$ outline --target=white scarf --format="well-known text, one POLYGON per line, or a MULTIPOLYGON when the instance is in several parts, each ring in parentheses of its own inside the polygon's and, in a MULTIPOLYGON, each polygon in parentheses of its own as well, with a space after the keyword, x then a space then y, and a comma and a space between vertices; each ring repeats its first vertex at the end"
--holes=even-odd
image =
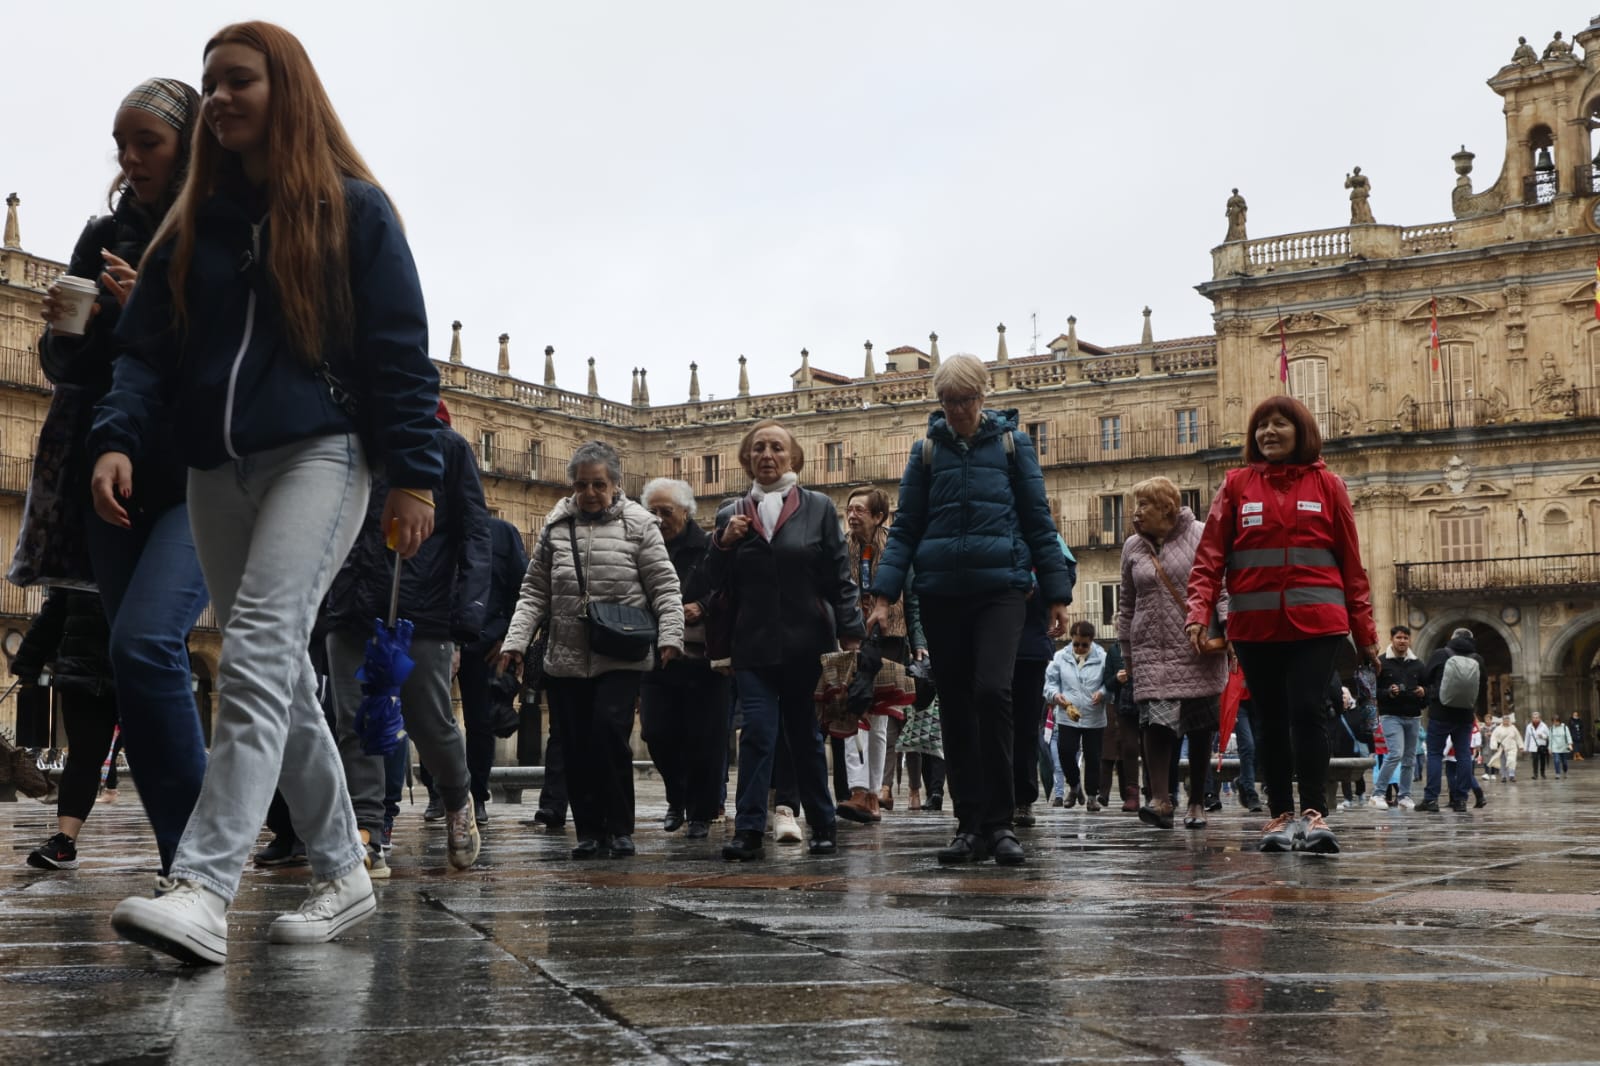
POLYGON ((757 502, 757 513, 760 520, 761 532, 768 541, 772 540, 787 494, 798 483, 797 475, 792 471, 784 474, 770 486, 764 487, 757 483, 753 483, 750 492, 751 497, 757 502))

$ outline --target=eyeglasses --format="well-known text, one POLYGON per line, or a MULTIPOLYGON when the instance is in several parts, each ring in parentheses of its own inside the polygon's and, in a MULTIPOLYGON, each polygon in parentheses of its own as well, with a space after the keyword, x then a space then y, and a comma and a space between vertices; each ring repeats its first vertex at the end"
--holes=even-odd
POLYGON ((670 506, 660 506, 648 508, 649 513, 658 517, 673 517, 676 513, 676 509, 670 506))
POLYGON ((1087 641, 1072 641, 1071 645, 1074 649, 1079 650, 1087 649, 1090 645, 1091 642, 1087 641))
POLYGON ((941 406, 948 409, 956 409, 970 407, 981 402, 983 395, 976 393, 968 393, 963 395, 949 396, 941 395, 938 400, 941 406))

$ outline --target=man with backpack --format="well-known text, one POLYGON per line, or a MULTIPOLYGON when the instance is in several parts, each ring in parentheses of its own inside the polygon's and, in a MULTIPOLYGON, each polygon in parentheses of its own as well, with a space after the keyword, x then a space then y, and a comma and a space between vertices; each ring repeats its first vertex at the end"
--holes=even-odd
MULTIPOLYGON (((1443 756, 1447 738, 1459 754, 1469 752, 1476 709, 1486 699, 1487 675, 1470 629, 1456 628, 1444 648, 1436 650, 1428 661, 1426 686, 1429 708, 1426 738, 1427 758, 1427 782, 1423 802, 1415 808, 1420 811, 1439 812, 1443 756)), ((1467 795, 1473 790, 1470 759, 1457 758, 1451 768, 1449 787, 1449 808, 1455 811, 1465 811, 1467 795)))

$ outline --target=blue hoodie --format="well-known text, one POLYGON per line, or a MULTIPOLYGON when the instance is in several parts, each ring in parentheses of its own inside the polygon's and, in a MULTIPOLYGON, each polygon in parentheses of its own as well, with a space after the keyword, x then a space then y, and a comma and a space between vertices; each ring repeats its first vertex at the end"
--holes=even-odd
POLYGON ((1042 474, 1031 439, 1017 430, 1016 411, 985 410, 971 442, 960 439, 949 427, 941 410, 930 414, 927 439, 915 443, 900 484, 897 512, 871 593, 894 600, 902 594, 907 569, 914 563, 916 593, 921 596, 954 598, 1011 589, 1028 590, 1037 578, 1044 604, 1071 603, 1072 596, 1067 564, 1050 512, 1042 474), (930 470, 920 451, 931 441, 936 442, 930 470), (1009 432, 1014 438, 1014 455, 1008 453, 1002 437, 1009 432))
POLYGON ((99 405, 90 438, 90 453, 124 452, 137 459, 154 425, 174 425, 186 465, 209 470, 233 459, 314 437, 361 431, 371 465, 394 487, 432 489, 442 481, 443 463, 438 437, 438 374, 428 357, 426 314, 415 266, 399 222, 384 192, 370 184, 347 178, 349 279, 354 310, 350 343, 329 338, 320 355, 357 400, 361 425, 357 426, 303 356, 292 348, 266 264, 270 219, 231 193, 218 193, 201 206, 186 293, 187 323, 181 333, 176 325, 169 276, 173 241, 164 241, 141 266, 139 282, 119 319, 116 336, 131 357, 116 360, 112 387, 99 405))

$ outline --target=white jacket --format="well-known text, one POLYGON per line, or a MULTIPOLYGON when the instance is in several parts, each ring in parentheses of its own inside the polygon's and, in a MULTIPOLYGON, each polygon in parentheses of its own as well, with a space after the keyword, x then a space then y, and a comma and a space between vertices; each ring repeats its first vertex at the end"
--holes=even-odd
POLYGON ((505 651, 523 652, 541 626, 549 629, 543 669, 552 677, 592 677, 615 670, 650 671, 654 665, 654 653, 638 661, 617 660, 590 652, 574 560, 574 534, 590 600, 631 605, 652 611, 658 623, 657 647, 683 649, 684 621, 679 580, 664 543, 657 520, 644 507, 619 493, 615 502, 594 521, 576 511, 570 497, 560 501, 549 516, 532 557, 502 646, 505 651), (567 519, 576 517, 575 527, 567 519))

